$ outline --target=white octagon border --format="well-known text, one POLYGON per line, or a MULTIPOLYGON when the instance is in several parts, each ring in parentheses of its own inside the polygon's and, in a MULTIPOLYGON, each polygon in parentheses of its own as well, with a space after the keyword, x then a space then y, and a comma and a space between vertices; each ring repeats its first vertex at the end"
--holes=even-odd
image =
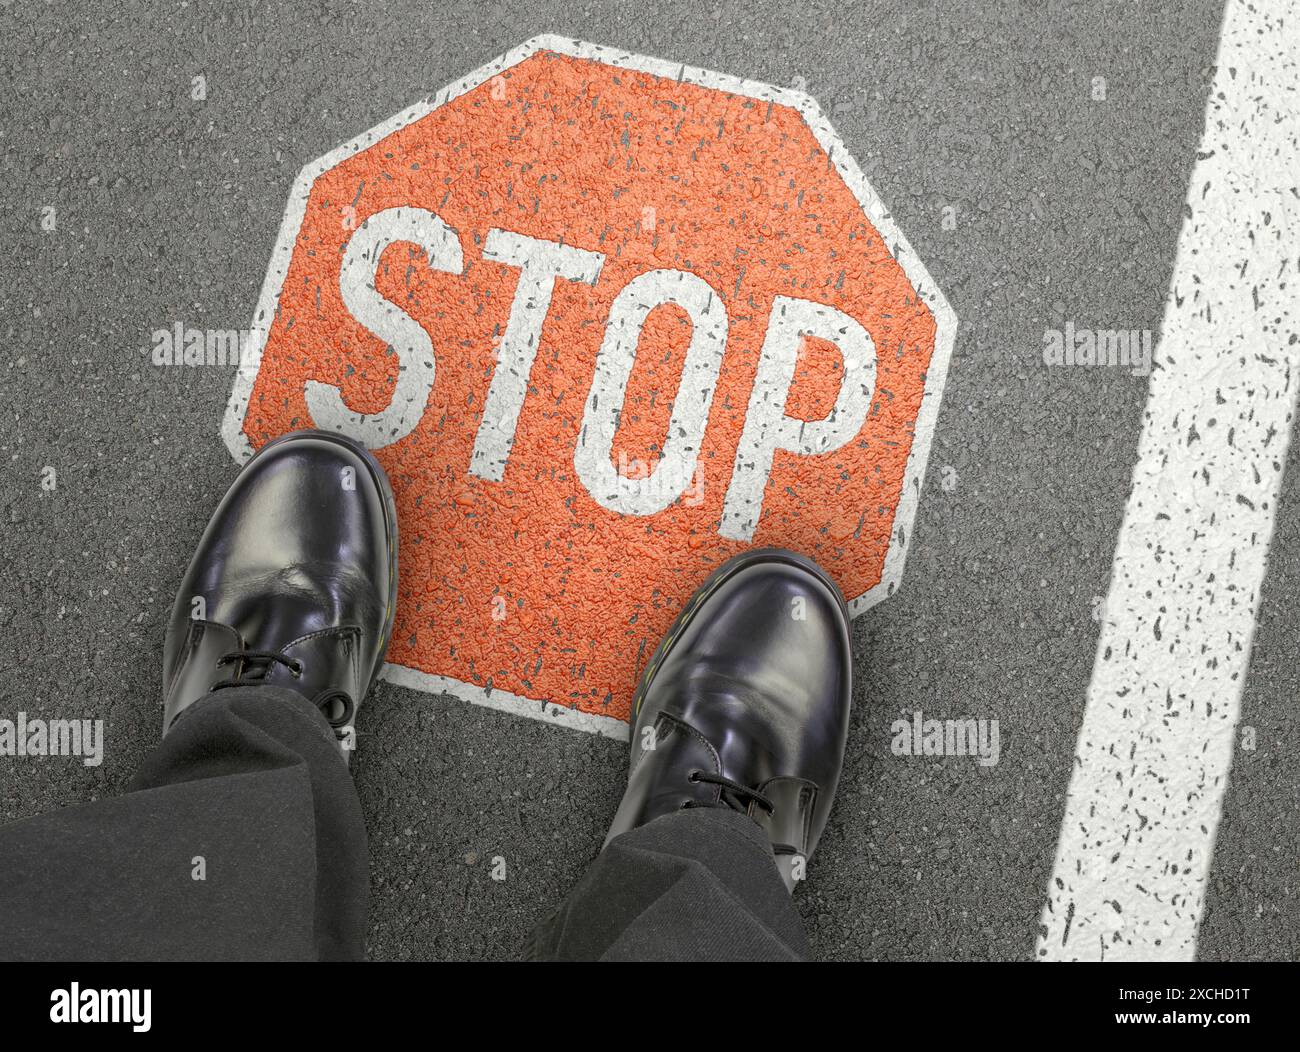
MULTIPOLYGON (((799 112, 936 320, 935 341, 880 582, 848 603, 854 618, 890 595, 900 584, 956 332, 955 314, 814 99, 805 93, 554 35, 542 33, 303 167, 294 182, 258 301, 253 324, 224 415, 222 437, 238 464, 246 462, 254 453, 242 429, 267 338, 314 180, 331 168, 539 52, 548 51, 786 106, 799 112)), ((433 693, 448 693, 473 703, 623 740, 629 737, 628 725, 623 721, 419 671, 390 663, 385 666, 384 678, 401 685, 433 693)))

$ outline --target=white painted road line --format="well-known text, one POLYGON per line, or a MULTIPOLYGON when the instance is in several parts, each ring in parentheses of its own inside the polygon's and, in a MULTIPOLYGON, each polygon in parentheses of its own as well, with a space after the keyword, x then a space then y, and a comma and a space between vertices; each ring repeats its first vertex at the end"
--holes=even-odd
POLYGON ((1039 959, 1188 960, 1192 957, 1231 759, 1236 726, 1296 399, 1300 307, 1300 3, 1228 0, 1200 151, 1193 173, 1129 499, 1115 554, 1110 590, 1037 951, 1039 959))

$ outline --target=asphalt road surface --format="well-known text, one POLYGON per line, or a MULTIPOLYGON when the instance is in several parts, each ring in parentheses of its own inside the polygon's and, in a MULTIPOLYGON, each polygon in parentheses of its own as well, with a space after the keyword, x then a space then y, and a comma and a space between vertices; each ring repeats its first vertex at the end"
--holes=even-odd
MULTIPOLYGON (((840 796, 798 902, 817 955, 830 959, 1031 959, 1037 952, 1079 737, 1151 379, 1126 368, 1045 366, 1044 331, 1072 326, 1160 332, 1216 66, 1223 3, 798 3, 325 3, 0 4, 0 156, 3 160, 0 275, 0 524, 0 714, 47 713, 106 720, 104 763, 0 758, 0 817, 8 821, 120 791, 159 735, 162 632, 176 586, 209 513, 238 469, 219 434, 234 368, 156 369, 149 358, 150 333, 163 327, 246 328, 250 323, 291 185, 303 165, 539 33, 557 34, 805 91, 816 98, 954 309, 960 323, 900 591, 854 620, 855 708, 840 796), (1001 756, 993 766, 959 756, 895 756, 891 724, 913 714, 998 720, 1001 756)), ((600 845, 626 780, 627 743, 381 682, 361 712, 355 774, 370 833, 373 894, 369 954, 379 960, 507 957, 580 876, 600 845), (506 859, 506 880, 492 879, 494 858, 506 859)), ((1200 959, 1295 959, 1300 953, 1300 724, 1295 717, 1300 558, 1300 476, 1290 447, 1239 719, 1254 747, 1235 746, 1195 950, 1200 959)))

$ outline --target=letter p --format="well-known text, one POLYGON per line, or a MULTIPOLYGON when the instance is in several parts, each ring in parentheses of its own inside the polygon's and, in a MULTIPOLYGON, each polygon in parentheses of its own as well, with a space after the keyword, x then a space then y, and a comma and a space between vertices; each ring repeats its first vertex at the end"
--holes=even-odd
POLYGON ((719 533, 727 538, 746 542, 752 538, 761 515, 763 499, 777 449, 806 456, 830 452, 846 444, 858 434, 866 418, 875 388, 876 352, 873 341, 859 322, 833 307, 801 299, 777 296, 774 300, 726 496, 719 533), (801 343, 806 335, 826 340, 837 345, 845 366, 835 403, 825 418, 810 422, 787 415, 786 406, 801 343))

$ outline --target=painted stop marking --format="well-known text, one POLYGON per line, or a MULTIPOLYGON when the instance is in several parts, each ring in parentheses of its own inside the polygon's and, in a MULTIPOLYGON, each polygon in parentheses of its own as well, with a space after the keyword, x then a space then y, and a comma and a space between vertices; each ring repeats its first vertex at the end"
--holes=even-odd
POLYGON ((817 559, 838 581, 856 614, 893 590, 899 580, 955 325, 948 307, 812 99, 790 91, 556 38, 539 37, 305 168, 293 190, 224 426, 227 443, 240 459, 279 433, 310 426, 344 431, 367 442, 390 474, 399 504, 401 587, 388 676, 397 681, 606 733, 625 734, 635 678, 679 608, 714 566, 750 546, 786 546, 817 559))

